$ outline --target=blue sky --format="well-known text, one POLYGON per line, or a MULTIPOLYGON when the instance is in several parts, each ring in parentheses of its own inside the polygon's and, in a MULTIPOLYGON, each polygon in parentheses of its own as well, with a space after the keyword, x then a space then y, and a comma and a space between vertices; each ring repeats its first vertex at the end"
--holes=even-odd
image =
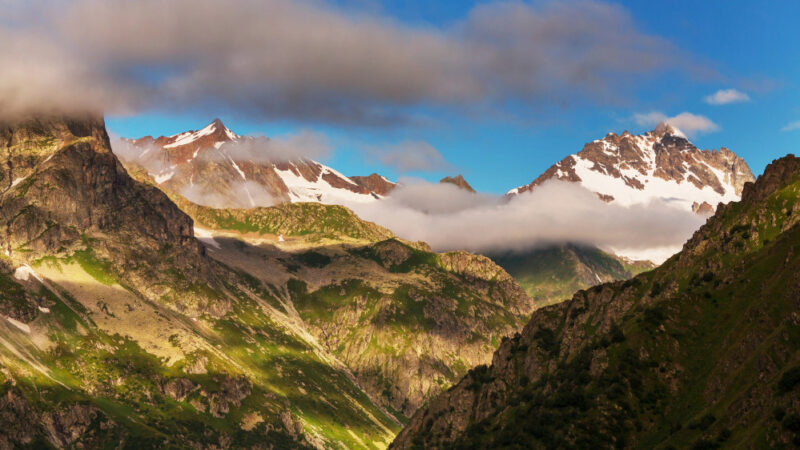
MULTIPOLYGON (((799 153, 800 129, 781 131, 788 124, 800 120, 800 33, 796 32, 800 1, 749 2, 737 1, 618 2, 616 3, 630 16, 637 31, 667 41, 690 67, 677 71, 664 68, 642 75, 634 75, 624 86, 602 100, 577 98, 546 100, 540 96, 529 102, 506 99, 489 107, 462 108, 423 102, 404 107, 404 112, 424 118, 422 122, 389 123, 378 126, 322 120, 315 118, 250 115, 228 105, 187 106, 178 111, 155 107, 139 112, 106 116, 110 131, 128 137, 168 134, 201 127, 218 115, 235 133, 273 136, 307 130, 326 134, 335 150, 325 162, 349 176, 377 172, 391 177, 414 176, 432 180, 460 171, 477 190, 498 193, 531 181, 554 162, 581 149, 582 145, 611 131, 643 132, 652 127, 636 123, 634 115, 657 111, 669 116, 685 112, 705 116, 716 124, 719 130, 695 133, 692 140, 701 148, 727 147, 746 159, 754 173, 761 173, 768 162, 787 153, 799 153), (390 145, 402 141, 428 142, 442 154, 452 167, 428 171, 404 172, 381 163, 362 149, 390 145), (748 95, 749 101, 720 105, 708 105, 703 98, 721 89, 735 89, 748 95)), ((364 12, 415 30, 439 30, 458 26, 481 1, 340 1, 334 6, 344 14, 364 12)))

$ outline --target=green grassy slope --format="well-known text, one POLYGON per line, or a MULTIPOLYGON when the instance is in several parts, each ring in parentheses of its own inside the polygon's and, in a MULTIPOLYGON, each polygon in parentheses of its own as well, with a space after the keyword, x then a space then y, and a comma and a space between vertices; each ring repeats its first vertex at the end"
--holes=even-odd
POLYGON ((602 251, 594 247, 570 244, 548 246, 523 252, 488 255, 514 277, 540 307, 566 300, 579 290, 588 288, 601 283, 628 279, 655 266, 647 262, 631 262, 602 251))

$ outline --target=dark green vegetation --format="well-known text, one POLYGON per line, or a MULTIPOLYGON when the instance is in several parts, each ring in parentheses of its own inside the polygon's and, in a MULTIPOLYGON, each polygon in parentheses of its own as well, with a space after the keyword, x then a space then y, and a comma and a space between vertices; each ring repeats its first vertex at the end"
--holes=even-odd
POLYGON ((514 277, 540 307, 560 302, 570 298, 575 292, 606 282, 628 279, 638 274, 656 267, 647 261, 629 261, 607 253, 594 247, 571 244, 563 244, 534 249, 524 252, 487 255, 514 277))
POLYGON ((658 268, 629 280, 606 284, 576 293, 572 300, 536 311, 522 332, 500 344, 492 366, 475 368, 458 384, 415 415, 393 445, 400 448, 724 448, 794 448, 800 445, 800 216, 800 160, 790 155, 772 163, 756 183, 746 185, 741 202, 723 206, 687 243, 683 251, 658 268))

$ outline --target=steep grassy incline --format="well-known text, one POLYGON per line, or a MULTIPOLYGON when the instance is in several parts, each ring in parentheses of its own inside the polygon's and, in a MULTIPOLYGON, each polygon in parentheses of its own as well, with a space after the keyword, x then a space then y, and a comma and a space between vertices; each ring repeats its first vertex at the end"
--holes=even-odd
MULTIPOLYGON (((213 238, 205 238, 210 256, 274 288, 287 310, 324 348, 352 370, 361 387, 403 423, 425 402, 463 377, 469 367, 489 361, 493 350, 503 338, 521 329, 536 305, 504 270, 485 257, 464 252, 434 254, 426 244, 406 242, 396 238, 387 230, 362 220, 345 207, 312 203, 282 204, 274 207, 243 210, 215 209, 197 206, 174 194, 168 194, 200 224, 210 230, 213 238), (280 233, 286 240, 276 239, 280 233)), ((132 167, 132 175, 146 183, 153 183, 147 174, 132 167)))
POLYGON ((310 336, 284 299, 281 290, 208 257, 204 246, 193 237, 193 220, 181 211, 162 192, 131 179, 110 151, 102 119, 40 118, 0 127, 0 151, 6 171, 0 206, 0 344, 0 447, 153 448, 298 448, 317 447, 384 448, 399 429, 397 421, 369 398, 348 369, 310 336))
POLYGON ((528 319, 534 304, 514 280, 501 268, 485 257, 462 252, 435 254, 424 244, 391 239, 368 244, 311 245, 301 248, 289 242, 271 244, 223 234, 215 238, 208 252, 215 258, 263 282, 278 287, 288 308, 323 347, 351 369, 362 387, 401 421, 406 421, 418 407, 462 377, 470 366, 489 362, 493 350, 503 337, 518 331, 528 319))
POLYGON ((603 283, 627 279, 655 267, 652 263, 645 261, 629 261, 593 247, 573 244, 562 244, 549 246, 522 252, 513 252, 502 254, 492 254, 488 256, 515 278, 540 307, 560 302, 570 298, 575 292, 603 283))
POLYGON ((773 162, 755 184, 746 184, 741 202, 722 207, 685 245, 683 251, 658 268, 627 281, 602 285, 576 294, 572 300, 536 311, 522 333, 501 343, 490 366, 477 366, 458 384, 417 413, 392 445, 397 448, 489 448, 521 446, 527 448, 718 448, 793 448, 800 444, 800 276, 800 160, 791 155, 773 162))

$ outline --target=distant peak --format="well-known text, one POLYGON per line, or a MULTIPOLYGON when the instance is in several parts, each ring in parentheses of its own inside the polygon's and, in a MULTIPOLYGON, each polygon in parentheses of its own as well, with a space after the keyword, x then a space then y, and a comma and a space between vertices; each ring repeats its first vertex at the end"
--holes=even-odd
POLYGON ((205 129, 221 134, 228 140, 232 140, 237 138, 238 136, 234 133, 223 123, 221 119, 215 118, 205 129))
POLYGON ((455 185, 460 188, 466 190, 470 192, 476 192, 469 184, 460 173, 454 177, 448 176, 441 179, 439 183, 449 183, 455 185))

